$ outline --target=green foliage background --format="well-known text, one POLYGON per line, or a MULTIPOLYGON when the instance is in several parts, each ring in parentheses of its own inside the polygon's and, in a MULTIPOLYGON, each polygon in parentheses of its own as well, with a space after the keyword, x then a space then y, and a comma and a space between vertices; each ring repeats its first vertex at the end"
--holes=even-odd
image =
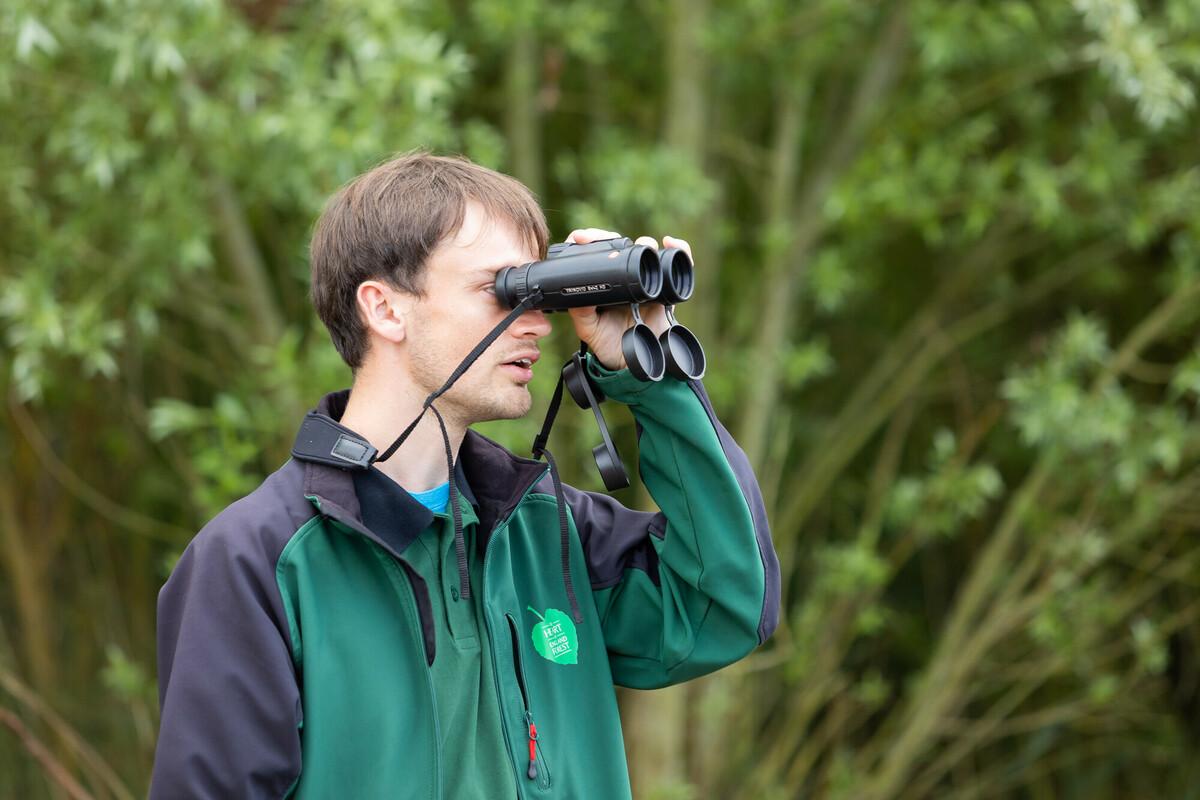
MULTIPOLYGON (((193 532, 283 462, 302 411, 350 379, 307 303, 307 238, 324 199, 343 182, 393 153, 416 146, 460 153, 523 178, 541 197, 557 238, 585 225, 690 239, 698 256, 699 292, 678 314, 706 343, 711 396, 760 475, 784 576, 784 620, 770 644, 718 675, 658 693, 620 692, 635 793, 640 798, 1200 797, 1200 176, 1195 87, 1200 75, 1200 6, 1192 0, 1003 0, 981 3, 922 0, 642 0, 399 0, 9 0, 0 7, 0 454, 0 797, 136 797, 146 788, 155 738, 155 593, 193 532)), ((555 434, 565 480, 597 490, 588 419, 567 413, 555 434)), ((536 377, 534 415, 482 429, 519 452, 528 449, 555 377, 549 368, 536 377)), ((558 329, 546 364, 561 362, 575 342, 558 329)), ((629 415, 616 416, 627 457, 635 451, 629 415)), ((630 506, 653 502, 637 486, 619 495, 630 506)))

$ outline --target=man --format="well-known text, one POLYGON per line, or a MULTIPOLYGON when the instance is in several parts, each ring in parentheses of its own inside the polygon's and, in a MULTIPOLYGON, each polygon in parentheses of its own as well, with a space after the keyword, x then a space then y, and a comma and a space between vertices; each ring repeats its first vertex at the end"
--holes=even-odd
MULTIPOLYGON (((205 526, 190 544, 159 596, 159 672, 162 718, 151 792, 154 798, 623 798, 630 789, 613 684, 642 688, 662 687, 708 673, 742 657, 768 638, 777 624, 779 573, 758 486, 743 453, 717 419, 699 381, 638 382, 624 365, 619 342, 632 317, 628 309, 571 309, 575 332, 589 347, 587 370, 608 397, 631 407, 638 425, 640 473, 661 512, 632 511, 608 496, 561 485, 543 461, 519 457, 469 428, 473 422, 521 417, 532 408, 528 384, 550 323, 542 310, 502 308, 492 289, 497 270, 545 257, 549 237, 542 212, 527 189, 511 178, 462 160, 417 152, 387 162, 348 183, 330 202, 317 224, 311 250, 313 304, 354 375, 352 389, 327 395, 302 424, 290 461, 205 526), (488 335, 503 330, 456 380, 451 373, 488 335), (416 419, 401 447, 388 446, 416 419)), ((652 305, 643 317, 658 333, 666 328, 664 308, 652 305)), ((591 229, 574 231, 568 240, 581 243, 617 235, 591 229)), ((664 245, 687 249, 686 241, 665 237, 664 245)))

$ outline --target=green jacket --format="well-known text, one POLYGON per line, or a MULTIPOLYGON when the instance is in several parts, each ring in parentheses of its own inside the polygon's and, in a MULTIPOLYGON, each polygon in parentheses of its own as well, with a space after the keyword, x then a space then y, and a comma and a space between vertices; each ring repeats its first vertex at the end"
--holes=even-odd
MULTIPOLYGON (((441 751, 439 721, 428 667, 437 656, 427 586, 400 554, 433 518, 430 511, 407 495, 397 513, 404 522, 384 537, 363 525, 351 471, 366 442, 339 423, 350 392, 328 394, 304 421, 291 458, 256 490, 219 513, 192 541, 158 597, 160 727, 151 792, 152 798, 442 798, 443 776, 455 767, 455 753, 441 751)), ((745 656, 770 636, 779 620, 779 572, 759 489, 744 454, 716 417, 700 381, 640 383, 627 371, 605 370, 588 354, 588 370, 609 398, 630 406, 638 427, 640 475, 661 511, 631 511, 609 496, 564 485, 569 531, 569 570, 583 616, 582 624, 571 622, 564 587, 558 511, 546 463, 523 458, 468 429, 456 466, 477 507, 484 552, 482 592, 488 643, 517 793, 521 798, 629 798, 630 786, 613 684, 643 689, 669 686, 713 671, 745 656), (533 729, 537 770, 528 770, 533 729)))

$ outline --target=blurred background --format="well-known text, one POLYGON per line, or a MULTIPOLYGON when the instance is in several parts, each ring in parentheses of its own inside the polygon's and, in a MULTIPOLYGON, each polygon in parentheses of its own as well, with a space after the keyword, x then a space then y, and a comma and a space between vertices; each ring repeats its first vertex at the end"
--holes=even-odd
MULTIPOLYGON (((697 256, 697 294, 677 314, 705 343, 711 398, 759 474, 783 571, 783 621, 769 644, 717 675, 659 692, 619 691, 635 796, 641 798, 1200 798, 1200 113, 1200 5, 1193 0, 809 0, 611 0, 57 0, 5 0, 0 11, 0 798, 141 798, 148 784, 157 727, 155 595, 192 534, 285 461, 302 413, 350 378, 307 302, 307 242, 323 202, 342 183, 396 152, 419 146, 469 157, 521 178, 542 198, 555 239, 586 226, 689 239, 697 256)), ((528 418, 478 429, 527 455, 562 362, 577 343, 559 318, 528 418)), ((602 491, 590 454, 595 424, 578 410, 563 412, 551 443, 566 481, 602 491)), ((608 409, 631 473, 636 446, 629 412, 608 409)), ((637 484, 616 496, 644 509, 653 502, 637 484)))

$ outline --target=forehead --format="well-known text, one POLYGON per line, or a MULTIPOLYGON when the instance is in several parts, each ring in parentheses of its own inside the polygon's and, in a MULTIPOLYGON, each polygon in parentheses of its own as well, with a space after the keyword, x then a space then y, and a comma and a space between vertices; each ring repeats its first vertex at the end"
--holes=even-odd
POLYGON ((494 272, 504 266, 515 265, 535 260, 537 256, 528 243, 521 238, 512 222, 504 218, 491 215, 476 201, 468 201, 464 209, 464 218, 459 230, 441 243, 433 254, 431 262, 441 273, 451 276, 470 276, 477 272, 489 271, 494 272))

